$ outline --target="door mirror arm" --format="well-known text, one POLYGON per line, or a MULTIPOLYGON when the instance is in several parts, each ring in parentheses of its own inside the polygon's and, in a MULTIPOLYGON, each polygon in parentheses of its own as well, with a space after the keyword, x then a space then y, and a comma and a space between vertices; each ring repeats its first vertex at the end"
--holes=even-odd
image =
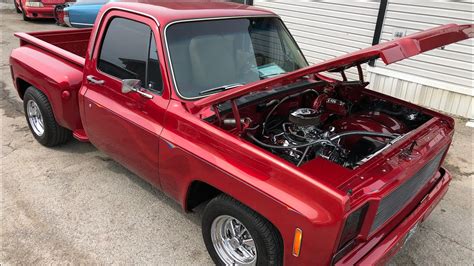
POLYGON ((132 92, 136 92, 137 93, 143 97, 148 99, 152 99, 153 97, 153 95, 143 91, 141 87, 141 81, 137 79, 126 79, 122 80, 122 85, 121 92, 125 94, 128 93, 132 92))

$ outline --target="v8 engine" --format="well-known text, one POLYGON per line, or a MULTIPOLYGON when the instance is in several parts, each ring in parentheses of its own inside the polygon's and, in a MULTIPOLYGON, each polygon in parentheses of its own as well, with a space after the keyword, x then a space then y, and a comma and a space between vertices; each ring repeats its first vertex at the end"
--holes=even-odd
MULTIPOLYGON (((354 168, 359 166, 418 126, 427 121, 430 117, 418 111, 383 100, 365 95, 356 88, 349 88, 345 86, 333 86, 318 90, 311 88, 248 106, 240 111, 246 115, 242 120, 246 128, 243 137, 298 166, 316 158, 321 157, 348 168, 354 168)), ((228 126, 233 124, 227 118, 224 123, 228 126)))

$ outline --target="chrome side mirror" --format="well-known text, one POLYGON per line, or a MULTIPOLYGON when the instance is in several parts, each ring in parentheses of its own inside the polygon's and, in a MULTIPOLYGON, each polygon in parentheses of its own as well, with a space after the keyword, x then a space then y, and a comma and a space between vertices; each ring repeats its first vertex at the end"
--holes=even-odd
POLYGON ((153 97, 154 96, 150 94, 143 91, 142 90, 141 85, 141 81, 137 79, 126 79, 122 80, 122 85, 121 92, 125 94, 127 93, 134 92, 135 92, 148 99, 152 99, 153 97))
POLYGON ((126 79, 122 80, 122 85, 121 92, 125 94, 130 92, 139 90, 141 87, 141 81, 137 79, 126 79))

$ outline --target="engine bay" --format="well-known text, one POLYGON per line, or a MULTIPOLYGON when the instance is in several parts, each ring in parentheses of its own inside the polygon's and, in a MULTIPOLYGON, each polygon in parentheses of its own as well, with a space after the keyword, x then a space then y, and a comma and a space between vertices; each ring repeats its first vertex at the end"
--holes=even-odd
POLYGON ((347 168, 353 169, 363 164, 380 152, 394 143, 408 133, 428 121, 432 117, 419 110, 413 109, 373 95, 366 90, 367 82, 344 82, 330 83, 321 81, 313 82, 303 82, 266 91, 256 92, 236 100, 234 107, 230 101, 214 107, 217 114, 206 120, 298 166, 314 159, 320 157, 347 168))

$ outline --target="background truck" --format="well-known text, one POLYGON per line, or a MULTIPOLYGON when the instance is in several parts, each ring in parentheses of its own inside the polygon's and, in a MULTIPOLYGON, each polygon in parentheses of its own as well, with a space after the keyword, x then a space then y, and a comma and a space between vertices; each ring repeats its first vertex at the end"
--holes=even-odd
POLYGON ((66 143, 72 136, 81 141, 89 141, 99 149, 176 200, 188 211, 206 202, 202 223, 203 238, 210 255, 217 264, 257 265, 301 265, 382 263, 397 252, 416 228, 428 215, 447 191, 451 176, 441 166, 453 136, 453 120, 445 115, 366 89, 362 64, 380 58, 386 65, 432 49, 472 37, 472 25, 446 25, 362 50, 312 66, 308 65, 296 43, 277 15, 261 9, 229 3, 168 3, 154 4, 139 1, 132 3, 111 3, 102 7, 93 29, 15 34, 20 38, 20 47, 12 51, 10 59, 12 78, 24 105, 26 119, 34 137, 42 144, 49 147, 66 143), (356 68, 360 79, 349 81, 345 73, 350 68, 356 68))

